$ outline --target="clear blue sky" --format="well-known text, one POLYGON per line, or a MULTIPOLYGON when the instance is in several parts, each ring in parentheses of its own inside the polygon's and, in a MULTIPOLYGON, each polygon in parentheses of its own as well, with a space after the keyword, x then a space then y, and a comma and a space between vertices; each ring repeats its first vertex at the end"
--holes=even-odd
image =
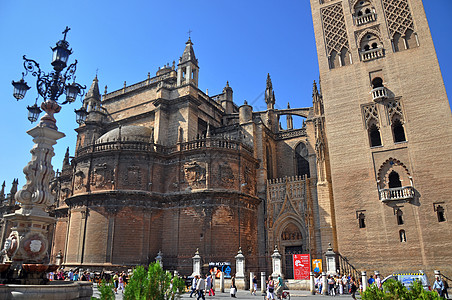
MULTIPOLYGON (((22 170, 31 158, 30 150, 33 145, 31 138, 25 132, 33 127, 27 119, 26 105, 32 105, 36 97, 35 80, 30 75, 26 80, 32 88, 24 100, 17 102, 12 95, 11 80, 18 80, 23 72, 23 55, 36 60, 45 71, 50 71, 51 47, 62 37, 61 33, 66 25, 72 28, 67 38, 74 52, 69 61, 78 60, 77 81, 89 87, 97 70, 101 92, 107 84, 110 92, 122 87, 125 80, 129 85, 145 79, 149 71, 152 77, 159 67, 178 59, 182 54, 190 28, 195 51, 200 66, 199 87, 211 95, 220 93, 228 79, 233 90, 235 102, 240 105, 245 99, 252 103, 255 110, 263 110, 265 106, 262 93, 265 88, 266 74, 271 73, 278 108, 284 108, 290 102, 292 107, 311 107, 312 81, 318 79, 318 67, 309 1, 305 0, 225 1, 221 0, 167 1, 95 1, 3 0, 0 4, 0 38, 2 42, 0 49, 0 96, 4 115, 0 119, 0 136, 2 143, 0 155, 0 183, 6 180, 8 193, 13 179, 19 177, 19 187, 23 186, 25 180, 22 170)), ((452 87, 452 61, 449 57, 452 41, 449 37, 452 26, 452 0, 423 0, 446 87, 450 91, 452 87)), ((62 111, 56 115, 59 130, 67 134, 55 147, 56 155, 53 160, 54 169, 60 169, 67 146, 73 156, 76 137, 74 129, 78 126, 75 121, 74 109, 82 105, 78 99, 77 103, 63 106, 62 111)))

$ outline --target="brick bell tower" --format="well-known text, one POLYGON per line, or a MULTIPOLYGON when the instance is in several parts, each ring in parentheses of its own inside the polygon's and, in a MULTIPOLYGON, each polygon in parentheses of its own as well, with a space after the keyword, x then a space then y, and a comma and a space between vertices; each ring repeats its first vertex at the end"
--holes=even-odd
POLYGON ((428 24, 421 0, 311 0, 311 4, 317 49, 331 172, 337 242, 332 246, 358 269, 370 271, 378 270, 384 274, 397 270, 424 270, 431 275, 436 267, 446 274, 452 274, 451 253, 452 240, 446 237, 452 230, 452 123, 450 108, 428 24))

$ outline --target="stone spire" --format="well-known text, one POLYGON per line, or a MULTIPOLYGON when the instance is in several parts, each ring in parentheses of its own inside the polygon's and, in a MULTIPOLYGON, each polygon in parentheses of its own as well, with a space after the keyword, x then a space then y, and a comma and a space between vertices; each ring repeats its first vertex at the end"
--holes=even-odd
POLYGON ((16 193, 18 189, 18 180, 17 178, 13 180, 11 189, 10 192, 12 196, 13 194, 13 197, 16 193))
POLYGON ((193 44, 190 37, 186 43, 186 46, 183 53, 179 63, 182 64, 182 63, 191 62, 195 64, 196 65, 198 64, 198 60, 196 59, 193 47, 193 44))
POLYGON ((100 94, 99 90, 97 74, 93 80, 92 84, 85 96, 85 100, 90 98, 94 98, 96 100, 100 101, 100 94))
POLYGON ((67 152, 66 150, 65 156, 63 162, 63 167, 62 167, 64 170, 64 167, 70 165, 69 158, 69 147, 67 147, 67 152))
POLYGON ((177 86, 185 85, 186 84, 190 84, 198 88, 198 76, 199 72, 198 61, 195 56, 193 48, 193 44, 190 37, 186 43, 186 46, 182 55, 179 60, 177 74, 177 86))
POLYGON ((0 194, 0 200, 4 200, 5 198, 5 181, 3 181, 3 183, 1 187, 0 194))
POLYGON ((267 77, 266 86, 265 97, 265 101, 267 105, 267 109, 274 109, 275 99, 275 97, 274 92, 272 86, 272 82, 269 73, 268 73, 267 77))

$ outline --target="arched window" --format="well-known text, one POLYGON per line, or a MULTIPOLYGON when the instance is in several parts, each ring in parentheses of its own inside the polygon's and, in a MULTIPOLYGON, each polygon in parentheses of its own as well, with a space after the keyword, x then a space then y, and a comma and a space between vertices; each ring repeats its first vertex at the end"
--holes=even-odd
POLYGON ((394 142, 398 143, 399 142, 405 142, 406 140, 405 134, 403 125, 399 119, 395 119, 392 123, 392 127, 394 142))
POLYGON ((369 135, 370 145, 371 147, 382 146, 380 133, 378 126, 376 124, 372 124, 369 128, 368 131, 369 135))
POLYGON ((340 56, 342 66, 350 65, 351 64, 350 53, 347 48, 343 47, 341 51, 340 56))
POLYGON ((359 226, 359 228, 364 228, 366 227, 365 220, 365 216, 363 212, 360 212, 358 216, 359 226))
POLYGON ((409 49, 418 47, 418 46, 416 38, 416 34, 410 29, 408 29, 405 33, 405 37, 407 48, 409 49))
POLYGON ((383 87, 383 82, 382 78, 378 77, 377 77, 373 79, 371 83, 372 83, 372 87, 373 89, 381 87, 383 87))
POLYGON ((405 45, 402 37, 401 34, 397 33, 396 32, 393 36, 393 41, 394 51, 397 52, 405 50, 405 45))
POLYGON ((404 223, 403 217, 403 213, 401 209, 397 209, 396 214, 397 220, 397 224, 399 225, 403 225, 404 223))
POLYGON ((406 242, 406 235, 405 230, 400 230, 399 233, 400 242, 406 242))
POLYGON ((437 215, 438 221, 439 222, 445 222, 446 220, 445 216, 445 212, 444 208, 440 205, 439 204, 436 208, 437 215))
POLYGON ((402 186, 399 175, 397 172, 393 171, 389 174, 389 185, 388 183, 389 188, 395 188, 402 187, 402 186))
POLYGON ((305 175, 310 178, 310 170, 308 158, 308 151, 307 146, 303 143, 299 143, 296 148, 295 150, 296 164, 296 170, 297 176, 301 176, 305 175))
POLYGON ((340 57, 340 55, 337 51, 333 50, 330 55, 330 67, 331 69, 336 68, 341 66, 340 57))

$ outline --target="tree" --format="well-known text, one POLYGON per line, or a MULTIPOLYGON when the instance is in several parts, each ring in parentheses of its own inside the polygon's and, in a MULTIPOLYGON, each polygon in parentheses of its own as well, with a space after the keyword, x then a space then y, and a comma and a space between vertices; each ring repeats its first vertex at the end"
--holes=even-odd
POLYGON ((159 263, 151 263, 147 272, 142 265, 135 268, 129 282, 125 288, 124 295, 124 299, 129 300, 171 300, 178 299, 185 289, 185 284, 183 280, 177 276, 173 277, 170 272, 163 270, 159 263))

